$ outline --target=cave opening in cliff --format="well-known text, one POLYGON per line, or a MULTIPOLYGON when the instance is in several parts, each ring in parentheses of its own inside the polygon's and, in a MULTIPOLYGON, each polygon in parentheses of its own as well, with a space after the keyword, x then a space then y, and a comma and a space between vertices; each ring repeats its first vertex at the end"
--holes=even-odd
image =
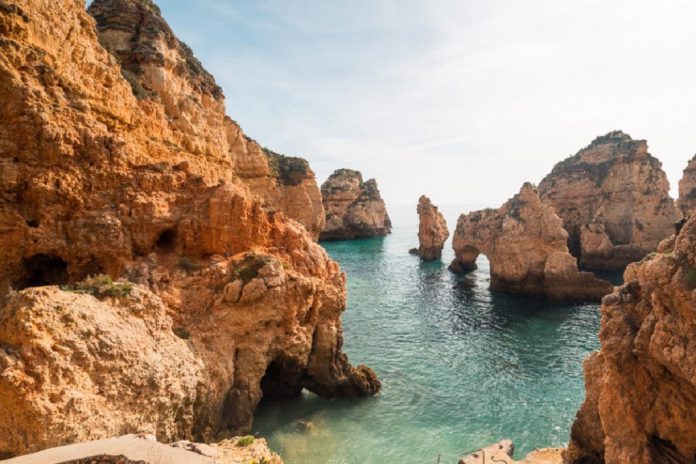
POLYGON ((300 381, 302 377, 304 370, 299 364, 288 359, 276 359, 269 364, 261 381, 261 386, 264 399, 285 398, 291 398, 300 396, 303 388, 300 381))
POLYGON ((62 285, 69 282, 68 266, 66 262, 58 256, 42 254, 36 254, 30 257, 22 259, 20 277, 14 282, 13 287, 19 291, 25 288, 49 285, 62 285))
POLYGON ((160 233, 155 245, 158 250, 165 251, 173 251, 175 247, 176 241, 176 230, 169 228, 160 233))

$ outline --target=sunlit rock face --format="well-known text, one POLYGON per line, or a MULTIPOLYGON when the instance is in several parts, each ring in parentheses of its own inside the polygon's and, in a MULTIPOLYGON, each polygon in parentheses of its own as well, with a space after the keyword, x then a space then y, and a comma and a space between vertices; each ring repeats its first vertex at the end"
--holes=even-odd
POLYGON ((570 464, 593 463, 687 463, 696 460, 696 351, 693 344, 696 335, 696 218, 690 218, 677 235, 664 240, 656 252, 641 262, 629 265, 624 274, 625 284, 603 299, 600 335, 601 350, 585 360, 586 398, 572 427, 571 438, 565 458, 570 464))
POLYGON ((669 195, 669 183, 658 159, 649 154, 646 141, 633 139, 622 132, 616 131, 597 138, 587 147, 581 150, 575 155, 557 164, 539 185, 540 198, 555 208, 569 234, 569 247, 572 254, 578 258, 581 266, 594 269, 615 270, 623 269, 628 263, 638 260, 655 249, 659 242, 673 232, 673 226, 682 216, 669 195))
POLYGON ((437 260, 441 258, 442 250, 445 242, 449 236, 446 220, 443 215, 427 196, 422 195, 417 206, 417 211, 419 218, 419 230, 418 234, 419 242, 419 247, 411 250, 411 253, 416 254, 426 261, 437 260))
MULTIPOLYGON (((293 396, 305 388, 326 397, 371 395, 381 387, 371 369, 351 366, 342 350, 341 312, 345 309, 345 276, 301 223, 287 217, 270 192, 267 200, 240 174, 242 148, 254 146, 225 115, 223 96, 212 78, 176 38, 151 2, 134 0, 95 0, 87 14, 83 1, 52 2, 45 0, 0 1, 0 183, 1 266, 0 278, 0 454, 16 454, 75 441, 147 430, 162 440, 189 439, 205 440, 221 431, 248 432, 257 403, 264 396, 293 396), (75 290, 74 284, 95 273, 111 276, 92 291, 75 290)), ((308 168, 278 159, 260 149, 260 159, 267 161, 279 178, 302 191, 308 168)))
POLYGON ((691 216, 696 208, 696 156, 694 156, 688 163, 679 182, 679 194, 678 205, 685 217, 691 216))
POLYGON ((360 172, 348 169, 338 169, 322 184, 321 191, 326 217, 324 229, 320 236, 320 240, 340 240, 366 237, 385 236, 391 232, 391 222, 387 213, 385 204, 381 196, 375 180, 371 179, 364 182, 360 172))
POLYGON ((254 140, 246 136, 235 121, 226 116, 222 91, 213 78, 203 67, 186 44, 178 40, 155 6, 147 1, 135 2, 128 0, 93 1, 88 11, 96 19, 99 42, 119 61, 121 74, 130 84, 137 98, 155 103, 156 110, 167 120, 166 137, 176 161, 177 155, 194 154, 194 158, 187 161, 211 181, 234 178, 262 203, 265 209, 272 211, 278 210, 301 223, 315 240, 324 225, 324 214, 320 192, 314 174, 306 161, 300 158, 284 156, 262 147, 254 140))
POLYGON ((545 296, 557 299, 599 299, 613 289, 609 283, 594 277, 591 273, 578 271, 575 258, 570 255, 567 245, 568 233, 564 230, 562 221, 552 207, 541 201, 535 187, 525 182, 519 193, 498 209, 489 209, 473 212, 460 216, 453 238, 455 257, 450 269, 463 273, 476 268, 476 259, 481 252, 489 259, 491 272, 490 289, 514 293, 545 296))

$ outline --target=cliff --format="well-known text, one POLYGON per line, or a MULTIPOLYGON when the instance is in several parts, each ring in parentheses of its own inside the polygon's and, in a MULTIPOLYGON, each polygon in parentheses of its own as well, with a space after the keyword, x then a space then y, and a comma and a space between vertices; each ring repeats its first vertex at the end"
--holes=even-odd
POLYGON ((678 205, 685 217, 691 216, 696 206, 696 156, 694 156, 688 163, 679 182, 679 194, 678 205))
POLYGON ((437 207, 433 205, 430 199, 422 194, 417 205, 417 211, 419 218, 419 230, 418 234, 419 242, 419 248, 411 250, 412 254, 416 254, 426 261, 437 260, 441 258, 442 250, 445 242, 449 236, 446 220, 437 207))
POLYGON ((597 138, 587 147, 581 150, 575 155, 557 164, 539 185, 540 198, 554 207, 569 234, 569 247, 572 254, 578 258, 581 266, 594 269, 617 270, 623 269, 628 263, 638 260, 655 249, 659 242, 673 232, 673 225, 681 216, 669 194, 669 184, 659 161, 648 153, 647 141, 634 139, 618 130, 597 138))
POLYGON ((365 237, 385 236, 391 232, 391 222, 387 213, 385 204, 381 197, 375 180, 373 179, 363 182, 361 172, 347 169, 338 169, 321 185, 321 191, 326 217, 324 229, 320 235, 320 240, 341 240, 365 237))
POLYGON ((568 236, 560 219, 551 207, 541 201, 536 189, 530 183, 525 183, 519 193, 499 208, 472 212, 459 218, 453 239, 455 255, 451 268, 456 271, 465 271, 475 269, 477 256, 482 253, 489 259, 491 276, 490 285, 491 289, 505 292, 545 296, 557 299, 599 299, 613 289, 609 283, 596 278, 589 272, 579 272, 575 260, 570 254, 566 245, 568 236))
POLYGON ((302 226, 279 211, 269 211, 236 174, 231 120, 225 116, 221 92, 186 47, 175 38, 152 2, 141 0, 96 0, 90 9, 101 26, 102 34, 80 0, 67 0, 58 8, 47 0, 1 1, 0 6, 0 119, 0 227, 2 231, 0 285, 0 454, 18 454, 65 443, 145 430, 166 441, 184 438, 207 441, 221 431, 249 431, 254 410, 262 396, 294 396, 304 388, 326 397, 370 395, 379 390, 381 384, 366 366, 352 367, 342 352, 341 312, 345 309, 345 276, 302 226))
POLYGON ((690 218, 677 235, 667 239, 660 244, 658 251, 641 262, 629 265, 624 274, 625 284, 603 299, 600 335, 601 350, 588 358, 585 363, 586 398, 573 425, 566 461, 573 464, 603 462, 608 464, 629 463, 635 464, 693 462, 696 458, 696 350, 693 342, 696 336, 696 218, 690 218))
POLYGON ((235 178, 270 211, 278 210, 301 223, 316 241, 324 223, 324 213, 319 190, 314 174, 305 160, 281 155, 264 148, 244 134, 237 123, 225 115, 223 94, 213 77, 206 71, 187 45, 177 39, 155 5, 148 1, 116 0, 100 0, 90 4, 89 13, 96 19, 99 43, 114 56, 120 65, 120 73, 131 85, 133 93, 137 98, 155 103, 160 114, 168 120, 167 133, 162 136, 169 145, 168 162, 175 163, 186 158, 193 168, 212 181, 235 178), (194 159, 187 159, 187 154, 195 155, 194 159))

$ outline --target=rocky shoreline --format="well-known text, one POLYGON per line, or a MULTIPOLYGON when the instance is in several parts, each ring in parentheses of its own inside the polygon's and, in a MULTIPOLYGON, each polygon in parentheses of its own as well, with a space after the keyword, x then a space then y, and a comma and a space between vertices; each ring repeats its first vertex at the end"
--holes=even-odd
MULTIPOLYGON (((282 463, 263 441, 247 437, 260 399, 297 397, 305 389, 327 399, 377 395, 382 386, 372 368, 352 365, 343 350, 342 312, 346 309, 346 276, 316 241, 387 236, 393 227, 376 182, 349 168, 336 170, 320 188, 307 160, 277 153, 249 138, 227 114, 221 88, 166 23, 158 7, 148 0, 94 0, 86 11, 83 2, 68 0, 57 9, 44 0, 0 0, 0 115, 0 227, 2 231, 0 283, 0 455, 18 464, 37 462, 150 462, 152 453, 177 463, 282 463)), ((560 163, 536 187, 529 182, 501 207, 460 215, 453 237, 453 272, 470 272, 481 253, 489 259, 491 290, 557 299, 602 301, 601 350, 585 360, 586 400, 577 414, 567 450, 545 449, 514 462, 512 442, 501 442, 462 458, 461 464, 479 464, 487 452, 499 462, 541 464, 693 462, 696 457, 696 320, 696 216, 692 216, 696 195, 696 157, 688 162, 675 205, 660 161, 649 153, 647 142, 613 130, 560 163), (624 270, 624 284, 616 288, 585 270, 624 270)), ((412 251, 426 261, 439 260, 449 233, 444 216, 424 195, 418 200, 419 247, 412 251)))

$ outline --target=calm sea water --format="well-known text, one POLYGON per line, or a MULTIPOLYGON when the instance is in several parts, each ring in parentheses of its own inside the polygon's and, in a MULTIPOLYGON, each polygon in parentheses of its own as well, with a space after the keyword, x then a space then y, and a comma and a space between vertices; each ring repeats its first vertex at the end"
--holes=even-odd
MULTIPOLYGON (((466 276, 456 276, 446 269, 453 256, 449 240, 442 262, 423 263, 407 251, 417 244, 417 217, 414 206, 392 206, 393 235, 383 238, 323 243, 332 258, 339 262, 348 277, 348 307, 343 317, 346 351, 352 363, 372 366, 384 385, 378 397, 356 400, 324 400, 306 392, 300 399, 263 402, 256 415, 254 432, 267 438, 272 449, 280 453, 287 464, 353 463, 414 464, 442 462, 454 464, 462 453, 504 438, 511 438, 517 446, 517 458, 536 447, 559 446, 567 443, 570 426, 584 395, 581 360, 598 346, 599 313, 597 304, 559 304, 533 298, 519 297, 488 291, 489 268, 485 258, 479 258, 479 269, 466 276)), ((443 207, 451 230, 459 213, 472 208, 443 207)))

